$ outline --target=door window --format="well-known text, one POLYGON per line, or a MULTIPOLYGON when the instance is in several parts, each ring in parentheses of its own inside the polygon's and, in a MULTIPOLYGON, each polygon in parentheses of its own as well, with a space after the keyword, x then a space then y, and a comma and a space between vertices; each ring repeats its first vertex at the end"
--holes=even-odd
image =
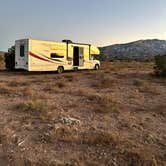
POLYGON ((25 50, 24 45, 20 45, 20 57, 24 57, 25 53, 25 50))

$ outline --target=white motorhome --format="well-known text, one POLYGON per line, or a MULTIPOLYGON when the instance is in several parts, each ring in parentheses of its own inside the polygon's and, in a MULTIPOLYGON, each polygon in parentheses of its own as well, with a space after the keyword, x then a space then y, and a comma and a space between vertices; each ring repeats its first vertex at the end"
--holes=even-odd
POLYGON ((96 60, 93 59, 93 55, 98 55, 100 52, 98 48, 90 44, 74 43, 72 41, 68 40, 64 40, 61 42, 49 41, 30 39, 23 39, 21 40, 17 40, 15 43, 15 69, 23 69, 29 71, 58 71, 58 73, 62 73, 65 70, 71 70, 92 69, 99 69, 100 65, 100 61, 96 60))

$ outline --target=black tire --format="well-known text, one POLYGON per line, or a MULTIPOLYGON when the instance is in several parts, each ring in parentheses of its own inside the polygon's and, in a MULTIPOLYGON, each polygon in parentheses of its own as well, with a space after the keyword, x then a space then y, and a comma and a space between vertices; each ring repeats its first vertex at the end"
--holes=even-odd
POLYGON ((64 67, 63 66, 59 66, 57 70, 57 73, 60 74, 64 72, 64 67))
POLYGON ((100 68, 99 64, 96 64, 94 69, 97 70, 101 69, 100 68))
POLYGON ((73 69, 76 73, 78 71, 78 67, 74 67, 73 69))

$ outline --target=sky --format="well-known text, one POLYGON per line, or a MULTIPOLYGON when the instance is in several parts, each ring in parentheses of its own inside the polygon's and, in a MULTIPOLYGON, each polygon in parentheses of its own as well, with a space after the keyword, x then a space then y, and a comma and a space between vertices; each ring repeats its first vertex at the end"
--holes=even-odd
POLYGON ((98 46, 103 46, 120 43, 124 43, 142 39, 166 39, 166 0, 0 0, 0 50, 6 51, 9 47, 13 45, 16 39, 30 38, 60 41, 64 39, 69 39, 75 42, 90 43, 94 44, 98 46))

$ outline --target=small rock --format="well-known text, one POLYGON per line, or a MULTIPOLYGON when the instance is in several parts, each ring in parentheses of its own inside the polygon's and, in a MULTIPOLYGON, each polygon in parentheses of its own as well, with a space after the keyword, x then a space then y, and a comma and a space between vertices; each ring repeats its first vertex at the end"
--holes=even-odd
POLYGON ((56 122, 61 122, 59 123, 65 124, 69 126, 78 125, 80 124, 80 120, 74 118, 70 118, 69 116, 69 118, 65 117, 61 117, 60 119, 56 120, 56 122))

